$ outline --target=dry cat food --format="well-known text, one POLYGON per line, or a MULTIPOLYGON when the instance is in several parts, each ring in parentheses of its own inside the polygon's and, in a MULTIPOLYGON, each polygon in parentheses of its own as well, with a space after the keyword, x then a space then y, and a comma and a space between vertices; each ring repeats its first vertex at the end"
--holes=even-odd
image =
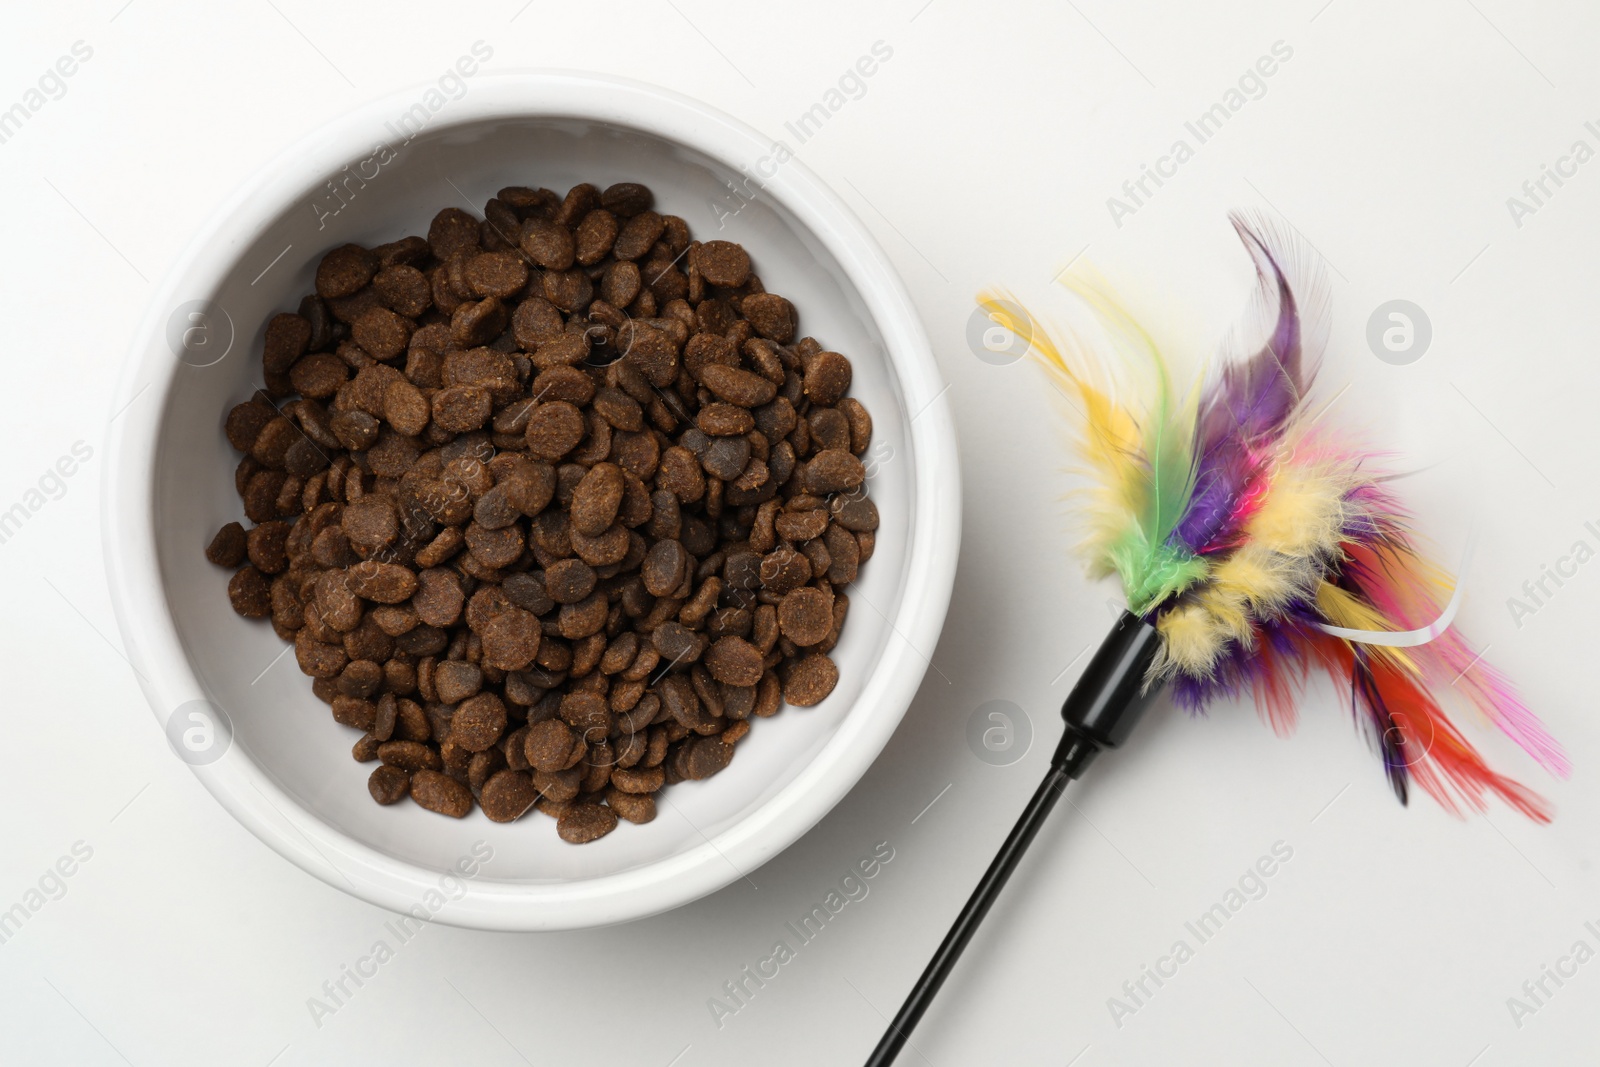
POLYGON ((655 794, 666 784, 709 777, 727 766, 754 719, 823 700, 839 680, 831 657, 850 604, 843 591, 872 553, 879 516, 863 485, 872 418, 849 392, 851 362, 799 333, 792 303, 764 289, 744 248, 728 241, 693 242, 683 219, 654 212, 650 189, 629 183, 568 191, 508 187, 487 203, 482 220, 454 207, 439 212, 427 232, 370 249, 348 244, 326 253, 315 272, 315 293, 265 325, 262 390, 227 413, 226 438, 243 455, 235 479, 250 529, 231 521, 214 536, 207 558, 234 571, 227 592, 239 615, 269 619, 338 723, 359 732, 354 759, 375 763, 368 789, 380 805, 410 798, 431 811, 462 818, 477 804, 493 821, 513 821, 533 807, 555 818, 561 838, 579 844, 655 816, 655 794))

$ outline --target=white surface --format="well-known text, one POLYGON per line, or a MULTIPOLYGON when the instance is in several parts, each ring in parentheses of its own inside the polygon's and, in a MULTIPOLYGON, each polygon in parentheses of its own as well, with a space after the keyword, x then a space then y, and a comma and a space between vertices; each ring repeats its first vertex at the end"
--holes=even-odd
POLYGON ((805 309, 805 329, 855 357, 851 391, 875 414, 869 489, 886 519, 877 530, 880 559, 850 590, 858 610, 833 653, 841 682, 814 710, 777 719, 724 776, 663 799, 659 819, 582 849, 570 848, 537 819, 497 826, 479 811, 462 820, 440 819, 415 805, 375 806, 346 748, 351 734, 333 722, 270 627, 240 619, 226 603, 227 575, 195 550, 241 512, 222 415, 260 388, 259 324, 300 302, 326 249, 351 242, 372 246, 425 230, 441 205, 480 205, 510 183, 559 188, 647 178, 661 211, 693 217, 768 156, 770 142, 726 116, 656 88, 578 74, 512 75, 475 70, 467 92, 402 145, 391 123, 420 97, 413 87, 339 118, 288 149, 217 210, 164 281, 130 347, 106 451, 106 559, 122 643, 158 723, 174 738, 195 727, 217 731, 192 762, 204 785, 257 836, 307 871, 382 907, 405 913, 481 841, 495 862, 463 883, 448 908, 428 909, 451 925, 524 932, 605 925, 659 913, 723 888, 807 832, 858 780, 885 745, 917 691, 949 600, 960 535, 959 476, 948 400, 908 294, 870 235, 800 161, 785 158, 716 233, 754 249, 766 284, 805 309), (392 142, 333 200, 322 183, 382 137, 392 142))
POLYGON ((1423 797, 1402 811, 1329 690, 1309 700, 1299 736, 1281 743, 1243 706, 1195 723, 1163 710, 1055 816, 916 1036, 902 1063, 975 1064, 1567 1065, 1592 1061, 1600 963, 1588 962, 1517 1028, 1505 1002, 1598 926, 1594 619, 1600 574, 1590 562, 1518 629, 1505 602, 1600 522, 1591 430, 1600 384, 1594 318, 1600 163, 1588 162, 1518 229, 1505 201, 1583 138, 1600 89, 1592 58, 1600 22, 1577 4, 1537 10, 1496 2, 1176 5, 819 4, 774 23, 749 4, 595 5, 473 6, 318 4, 173 5, 109 2, 17 11, 1 44, 6 103, 81 38, 95 54, 0 152, 6 206, 9 387, 0 500, 8 508, 80 439, 96 453, 0 550, 10 682, 0 902, 9 907, 80 839, 94 854, 0 951, 0 1062, 35 1064, 337 1064, 456 1058, 505 1065, 603 1057, 621 1065, 848 1064, 862 1061, 1042 771, 1075 653, 1107 627, 1109 587, 1086 585, 1063 545, 1061 447, 1036 373, 979 362, 962 340, 974 289, 997 281, 1059 313, 1050 278, 1082 249, 1198 356, 1241 304, 1248 267, 1222 217, 1229 206, 1275 207, 1328 258, 1336 303, 1326 391, 1351 383, 1338 408, 1426 471, 1406 489, 1447 558, 1459 551, 1471 515, 1482 519, 1462 624, 1519 683, 1574 759, 1574 780, 1550 783, 1508 744, 1468 726, 1491 758, 1559 806, 1554 826, 1535 828, 1504 809, 1456 822, 1423 797), (117 652, 97 544, 101 433, 122 351, 162 275, 208 211, 264 162, 321 120, 445 69, 479 37, 494 44, 493 67, 590 64, 699 96, 777 137, 880 38, 894 55, 798 152, 871 226, 907 280, 953 390, 967 491, 963 558, 950 619, 920 696, 878 763, 830 816, 792 848, 723 892, 668 915, 596 933, 501 935, 426 928, 318 1028, 306 1001, 389 934, 386 915, 298 871, 237 825, 170 753, 117 652), (1294 57, 1119 230, 1104 203, 1281 38, 1294 57), (1249 903, 1119 1030, 1106 1005, 1280 839, 1295 852, 1249 903), (719 1029, 706 1005, 881 842, 896 850, 869 886, 719 1029), (971 710, 997 698, 1029 709, 1036 743, 1023 761, 1000 769, 974 759, 963 738, 971 710), (1433 320, 1433 349, 1411 367, 1379 363, 1363 341, 1368 314, 1394 297, 1417 301, 1433 320))

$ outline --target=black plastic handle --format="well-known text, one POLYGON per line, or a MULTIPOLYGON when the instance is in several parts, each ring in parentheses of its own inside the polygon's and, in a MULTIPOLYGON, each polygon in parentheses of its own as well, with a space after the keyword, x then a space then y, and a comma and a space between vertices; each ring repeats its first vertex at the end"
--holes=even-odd
POLYGON ((1068 782, 1078 777, 1101 749, 1117 747, 1133 729, 1152 695, 1145 685, 1147 673, 1160 645, 1156 629, 1125 610, 1064 702, 1062 713, 1068 725, 1045 777, 867 1062, 865 1067, 888 1067, 895 1059, 1038 832, 1068 782))
POLYGON ((1147 707, 1154 692, 1146 688, 1147 673, 1160 647, 1160 635, 1153 626, 1124 610, 1063 703, 1061 711, 1068 732, 1056 754, 1057 760, 1065 760, 1070 777, 1076 778, 1101 749, 1117 747, 1127 738, 1147 707))

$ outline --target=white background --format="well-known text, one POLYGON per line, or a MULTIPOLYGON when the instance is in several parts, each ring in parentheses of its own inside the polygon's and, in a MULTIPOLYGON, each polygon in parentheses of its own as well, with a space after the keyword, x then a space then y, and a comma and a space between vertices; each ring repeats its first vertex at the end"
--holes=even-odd
POLYGON ((94 55, 0 152, 6 310, 0 511, 21 499, 78 440, 96 453, 0 550, 7 768, 0 778, 0 908, 9 907, 80 840, 94 855, 0 952, 0 1063, 104 1064, 609 1063, 621 1067, 860 1063, 1040 776, 1059 731, 1054 712, 1110 618, 1114 587, 1086 583, 1070 553, 1059 418, 1034 367, 980 362, 963 339, 976 288, 1001 283, 1053 315, 1067 307, 1052 278, 1080 255, 1113 279, 1185 366, 1198 364, 1242 305, 1251 278, 1224 215, 1236 205, 1273 212, 1314 248, 1331 278, 1334 329, 1322 395, 1347 389, 1333 412, 1400 454, 1420 528, 1454 561, 1475 519, 1480 535, 1461 623, 1521 687, 1573 758, 1573 780, 1556 782, 1474 722, 1465 728, 1495 764, 1555 802, 1555 824, 1539 828, 1502 807, 1457 821, 1424 796, 1401 809, 1330 687, 1311 692, 1296 737, 1279 741, 1245 702, 1193 721, 1165 706, 1056 813, 900 1062, 955 1067, 977 1064, 1547 1065, 1593 1062, 1600 963, 1589 961, 1518 1025, 1506 1002, 1600 923, 1594 619, 1600 564, 1587 564, 1519 626, 1506 602, 1600 522, 1593 475, 1600 161, 1587 163, 1518 227, 1505 202, 1600 120, 1599 21, 1584 7, 1485 0, 1179 3, 813 3, 781 16, 750 3, 324 3, 248 0, 226 5, 109 0, 14 8, 0 42, 0 108, 9 106, 80 39, 94 55), (103 429, 121 354, 159 276, 227 191, 314 125, 367 99, 435 77, 479 38, 495 49, 488 68, 583 67, 645 79, 709 101, 777 138, 880 39, 894 55, 798 154, 852 204, 903 272, 952 388, 966 489, 963 556, 949 621, 918 699, 874 769, 817 829, 748 879, 673 914, 605 931, 519 937, 427 928, 319 1028, 306 1001, 383 936, 387 915, 299 872, 233 823, 171 754, 121 657, 100 563, 97 496, 103 429), (706 1004, 881 841, 895 854, 870 887, 734 1016, 716 1025, 706 1004), (1159 956, 1277 841, 1294 851, 1254 900, 1119 1027, 1106 1002, 1159 956), (1106 204, 1280 40, 1293 55, 1166 186, 1117 226, 1106 204), (1380 363, 1364 341, 1368 314, 1395 297, 1415 301, 1432 320, 1432 347, 1410 366, 1380 363), (973 709, 997 699, 1028 709, 1035 743, 1013 766, 982 763, 964 740, 973 709))

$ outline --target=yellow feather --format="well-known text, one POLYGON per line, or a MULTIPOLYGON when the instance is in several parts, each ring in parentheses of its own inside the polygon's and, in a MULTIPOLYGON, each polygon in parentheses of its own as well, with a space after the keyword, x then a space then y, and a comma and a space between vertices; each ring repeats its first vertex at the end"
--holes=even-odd
MULTIPOLYGON (((1317 589, 1316 599, 1318 608, 1332 625, 1350 629, 1385 631, 1394 629, 1391 621, 1374 607, 1359 600, 1349 592, 1327 582, 1322 582, 1317 589)), ((1416 662, 1404 649, 1374 644, 1365 646, 1372 654, 1385 658, 1414 674, 1421 674, 1416 662)))
POLYGON ((1217 626, 1248 647, 1254 643, 1249 609, 1249 597, 1237 587, 1212 584, 1202 588, 1199 599, 1215 617, 1217 626))
MULTIPOLYGON (((1051 337, 1035 319, 1010 298, 994 293, 983 293, 978 303, 993 321, 1031 345, 1080 417, 1076 451, 1090 469, 1092 487, 1084 492, 1089 531, 1084 547, 1100 572, 1110 571, 1105 564, 1106 548, 1127 529, 1138 510, 1146 477, 1137 460, 1142 440, 1139 421, 1135 414, 1113 400, 1107 387, 1089 378, 1087 370, 1075 369, 1051 337), (1019 310, 1024 320, 1016 320, 1019 310)), ((1083 367, 1095 366, 1094 360, 1076 360, 1083 367)))
POLYGON ((1161 615, 1155 625, 1163 637, 1161 649, 1152 670, 1152 678, 1167 676, 1178 671, 1199 676, 1210 676, 1229 636, 1206 608, 1194 602, 1177 606, 1161 615))
POLYGON ((1293 566, 1285 556, 1253 543, 1248 543, 1228 554, 1212 567, 1215 585, 1241 597, 1259 614, 1270 614, 1295 595, 1297 588, 1293 566))
POLYGON ((1273 474, 1270 490, 1266 494, 1261 508, 1248 522, 1246 532, 1251 541, 1267 549, 1289 556, 1330 556, 1337 552, 1346 516, 1343 498, 1349 483, 1341 472, 1320 466, 1306 467, 1280 464, 1273 474))
POLYGON ((1312 596, 1325 571, 1319 556, 1290 556, 1251 541, 1230 553, 1211 567, 1217 587, 1241 597, 1258 618, 1274 618, 1289 602, 1312 596))

